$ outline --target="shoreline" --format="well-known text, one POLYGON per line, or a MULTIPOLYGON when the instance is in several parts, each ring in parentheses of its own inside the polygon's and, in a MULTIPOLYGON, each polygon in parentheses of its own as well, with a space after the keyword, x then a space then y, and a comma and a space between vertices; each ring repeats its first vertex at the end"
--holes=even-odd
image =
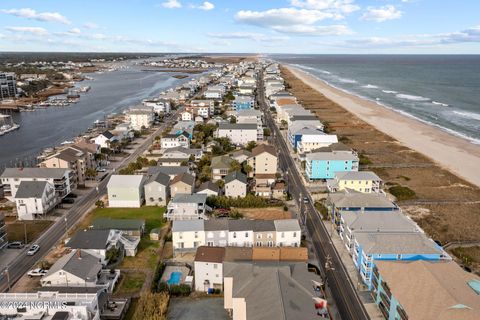
POLYGON ((390 108, 345 92, 327 84, 322 80, 292 66, 283 64, 283 66, 302 82, 322 94, 328 99, 336 103, 346 110, 380 131, 390 136, 409 148, 429 158, 434 162, 469 182, 480 187, 480 171, 477 170, 480 163, 480 146, 465 139, 449 133, 439 128, 395 111, 390 108))

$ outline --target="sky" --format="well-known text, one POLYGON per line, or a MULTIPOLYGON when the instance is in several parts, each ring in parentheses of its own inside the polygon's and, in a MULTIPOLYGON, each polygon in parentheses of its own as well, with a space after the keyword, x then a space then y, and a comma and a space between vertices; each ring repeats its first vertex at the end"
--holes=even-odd
POLYGON ((209 52, 232 53, 298 53, 321 54, 347 53, 378 54, 406 53, 419 54, 480 54, 480 0, 229 0, 61 0, 0 0, 0 51, 55 51, 92 52, 209 52))

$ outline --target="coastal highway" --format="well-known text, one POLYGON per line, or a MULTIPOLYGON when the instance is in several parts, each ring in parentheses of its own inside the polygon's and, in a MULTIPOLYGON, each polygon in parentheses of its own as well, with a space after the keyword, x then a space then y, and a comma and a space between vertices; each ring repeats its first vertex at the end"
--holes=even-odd
POLYGON ((93 188, 86 194, 78 198, 74 205, 68 211, 64 216, 60 218, 39 237, 34 243, 40 245, 40 249, 34 256, 27 256, 26 251, 29 246, 20 252, 16 258, 10 263, 6 270, 0 270, 0 292, 4 292, 9 290, 9 282, 11 287, 18 280, 50 251, 64 236, 68 230, 82 220, 91 209, 99 198, 106 194, 107 190, 106 186, 111 175, 118 169, 133 161, 145 151, 152 144, 154 137, 158 135, 175 120, 181 108, 167 118, 154 133, 150 134, 148 138, 129 155, 120 162, 116 163, 115 169, 109 172, 105 178, 99 183, 97 188, 93 188))
POLYGON ((257 92, 257 100, 264 115, 265 121, 272 133, 273 144, 277 146, 281 169, 287 174, 288 188, 291 194, 294 199, 299 199, 299 205, 302 205, 304 196, 311 200, 303 204, 303 212, 300 213, 300 219, 306 226, 312 241, 315 252, 325 273, 325 282, 329 287, 341 317, 344 320, 360 320, 369 319, 369 317, 344 266, 337 251, 334 246, 327 230, 315 208, 312 201, 293 160, 285 141, 280 131, 274 122, 264 95, 263 72, 262 72, 258 83, 257 92), (327 261, 329 265, 326 269, 327 261))

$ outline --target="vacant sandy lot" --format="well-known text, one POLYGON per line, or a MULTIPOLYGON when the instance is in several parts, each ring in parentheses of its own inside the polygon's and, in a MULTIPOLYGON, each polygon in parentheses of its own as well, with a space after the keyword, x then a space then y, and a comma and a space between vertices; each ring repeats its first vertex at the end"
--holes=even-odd
POLYGON ((285 219, 291 219, 291 213, 283 210, 283 207, 272 207, 270 208, 238 208, 237 210, 244 215, 245 218, 250 219, 270 220, 285 219))

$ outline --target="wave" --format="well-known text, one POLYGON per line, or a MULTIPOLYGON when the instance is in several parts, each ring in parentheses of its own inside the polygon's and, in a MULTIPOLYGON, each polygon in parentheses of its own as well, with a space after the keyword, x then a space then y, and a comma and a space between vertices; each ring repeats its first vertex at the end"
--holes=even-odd
POLYGON ((339 78, 338 81, 344 83, 357 83, 357 81, 353 79, 343 78, 339 78))
POLYGON ((329 74, 330 76, 331 72, 324 70, 315 68, 302 65, 296 64, 292 64, 292 65, 301 69, 317 71, 324 74, 329 74))
POLYGON ((454 111, 452 112, 462 117, 469 119, 478 120, 480 121, 480 114, 471 112, 461 111, 454 111))
POLYGON ((378 89, 379 87, 375 85, 368 84, 361 87, 364 87, 362 88, 373 89, 378 89))
POLYGON ((405 94, 396 94, 396 97, 402 99, 414 101, 429 101, 432 99, 424 97, 420 96, 411 95, 405 94))
POLYGON ((432 104, 441 106, 446 107, 450 106, 447 104, 435 101, 432 101, 432 104))
POLYGON ((389 90, 382 90, 382 92, 386 93, 397 94, 398 92, 397 91, 389 90))

